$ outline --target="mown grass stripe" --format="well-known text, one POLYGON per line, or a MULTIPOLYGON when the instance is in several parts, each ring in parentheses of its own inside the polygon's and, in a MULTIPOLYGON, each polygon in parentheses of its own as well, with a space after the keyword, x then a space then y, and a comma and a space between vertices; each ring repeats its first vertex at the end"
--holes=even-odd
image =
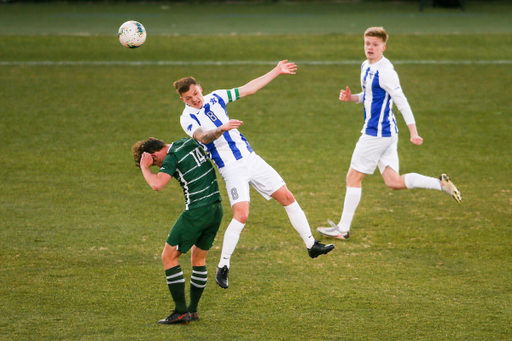
MULTIPOLYGON (((213 65, 219 66, 240 65, 274 65, 277 61, 135 61, 46 61, 5 61, 0 63, 0 66, 81 66, 86 65, 93 66, 97 65, 102 66, 106 65, 153 66, 185 66, 202 65, 206 66, 213 65)), ((478 64, 483 65, 512 64, 512 60, 479 60, 473 61, 469 60, 465 61, 435 60, 420 60, 416 61, 412 60, 408 61, 405 60, 401 61, 393 61, 393 64, 421 64, 426 65, 430 64, 435 65, 469 65, 478 64)), ((297 64, 306 65, 360 65, 363 61, 296 61, 297 64)))

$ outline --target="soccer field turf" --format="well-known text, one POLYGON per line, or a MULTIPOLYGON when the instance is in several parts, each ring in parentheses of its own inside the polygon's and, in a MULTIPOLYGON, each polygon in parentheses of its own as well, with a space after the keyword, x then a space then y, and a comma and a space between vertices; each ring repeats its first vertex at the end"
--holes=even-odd
MULTIPOLYGON (((0 139, 3 163, 0 174, 0 340, 159 340, 163 339, 236 340, 500 340, 512 339, 511 233, 512 223, 511 175, 512 117, 512 32, 509 20, 512 9, 509 2, 485 3, 468 2, 466 10, 429 8, 420 14, 417 4, 373 3, 222 5, 76 5, 56 4, 0 6, 2 45, 0 52, 0 139), (232 260, 229 290, 219 289, 214 280, 223 234, 231 218, 227 195, 221 181, 225 217, 208 261, 209 281, 199 307, 200 321, 182 326, 157 326, 156 321, 167 316, 173 306, 159 257, 169 229, 183 208, 183 195, 175 180, 163 192, 153 192, 131 160, 130 145, 151 135, 170 142, 185 136, 178 121, 184 105, 173 90, 172 82, 184 76, 195 75, 206 93, 215 89, 238 87, 268 71, 282 58, 298 63, 297 75, 279 77, 255 95, 228 105, 229 116, 245 121, 240 129, 255 151, 280 172, 307 215, 316 238, 329 242, 315 231, 329 219, 339 221, 345 190, 345 176, 363 121, 362 106, 338 101, 339 90, 347 85, 359 92, 359 70, 363 57, 362 34, 365 28, 382 24, 391 35, 385 54, 395 64, 424 142, 421 147, 409 144, 407 127, 399 113, 401 173, 415 172, 436 177, 448 172, 465 197, 460 205, 444 193, 422 190, 391 192, 377 173, 366 178, 349 241, 335 241, 336 249, 329 255, 312 260, 280 205, 252 192, 250 216, 232 260), (128 19, 140 20, 149 32, 143 47, 133 50, 122 47, 115 36, 119 25, 128 19)), ((181 260, 188 286, 191 271, 188 253, 181 260)))

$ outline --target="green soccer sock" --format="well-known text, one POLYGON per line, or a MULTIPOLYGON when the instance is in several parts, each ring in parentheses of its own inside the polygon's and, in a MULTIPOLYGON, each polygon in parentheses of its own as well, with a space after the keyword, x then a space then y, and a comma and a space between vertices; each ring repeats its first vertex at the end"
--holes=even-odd
POLYGON ((187 313, 187 308, 185 294, 185 281, 183 273, 180 265, 175 266, 175 267, 165 270, 167 281, 168 286, 172 296, 175 303, 175 308, 178 313, 187 313))
POLYGON ((190 285, 190 303, 188 309, 190 313, 197 312, 198 305, 203 292, 207 282, 207 271, 206 266, 194 266, 191 278, 190 285))

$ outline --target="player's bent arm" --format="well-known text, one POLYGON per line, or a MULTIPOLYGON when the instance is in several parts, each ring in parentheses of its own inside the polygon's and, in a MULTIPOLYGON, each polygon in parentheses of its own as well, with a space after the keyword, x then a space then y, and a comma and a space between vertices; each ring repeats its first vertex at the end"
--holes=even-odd
POLYGON ((208 144, 214 141, 220 137, 224 132, 225 131, 220 128, 222 127, 218 127, 218 128, 207 131, 201 128, 197 128, 193 135, 193 138, 200 142, 204 144, 208 144))
POLYGON ((240 98, 250 95, 252 95, 271 82, 273 79, 282 74, 295 74, 297 67, 294 63, 284 60, 279 62, 277 66, 266 74, 260 77, 255 79, 244 85, 238 88, 240 98))
POLYGON ((340 92, 339 100, 347 102, 353 102, 360 103, 363 101, 361 100, 363 97, 363 93, 357 94, 352 94, 348 86, 347 86, 345 90, 342 89, 340 92))
POLYGON ((141 165, 141 169, 144 177, 147 182, 151 187, 153 190, 158 191, 162 190, 172 177, 170 175, 166 173, 160 172, 156 174, 152 173, 149 167, 145 167, 141 165))
POLYGON ((215 129, 210 130, 206 131, 200 127, 196 129, 193 135, 193 138, 199 141, 204 144, 208 144, 218 139, 225 132, 234 129, 238 128, 243 122, 238 120, 233 119, 215 129))
POLYGON ((414 122, 413 124, 409 124, 408 126, 410 133, 410 140, 413 144, 417 145, 421 145, 423 141, 423 140, 419 135, 417 131, 416 125, 414 122))

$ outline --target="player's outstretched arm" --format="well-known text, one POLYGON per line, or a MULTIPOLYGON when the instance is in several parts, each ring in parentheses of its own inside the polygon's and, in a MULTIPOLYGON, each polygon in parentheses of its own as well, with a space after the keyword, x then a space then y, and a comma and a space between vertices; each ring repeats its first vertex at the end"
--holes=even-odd
POLYGON ((288 62, 288 60, 284 60, 279 62, 277 66, 266 74, 260 77, 253 80, 239 88, 239 94, 240 98, 250 95, 252 95, 272 81, 273 79, 282 74, 295 74, 297 69, 296 63, 288 62))
POLYGON ((224 132, 234 129, 238 128, 239 126, 243 124, 243 121, 233 119, 214 129, 207 131, 201 128, 197 128, 193 135, 193 138, 199 141, 204 144, 207 144, 212 142, 219 138, 224 132))
POLYGON ((142 171, 144 177, 147 182, 152 188, 153 190, 158 191, 164 188, 164 186, 168 183, 171 178, 171 176, 165 173, 160 172, 156 174, 152 173, 149 167, 153 165, 153 158, 150 153, 144 152, 141 157, 140 163, 140 167, 142 171))
POLYGON ((410 136, 411 136, 410 140, 413 144, 417 145, 421 145, 423 143, 423 139, 418 135, 417 129, 415 124, 409 124, 408 127, 410 131, 410 136))

